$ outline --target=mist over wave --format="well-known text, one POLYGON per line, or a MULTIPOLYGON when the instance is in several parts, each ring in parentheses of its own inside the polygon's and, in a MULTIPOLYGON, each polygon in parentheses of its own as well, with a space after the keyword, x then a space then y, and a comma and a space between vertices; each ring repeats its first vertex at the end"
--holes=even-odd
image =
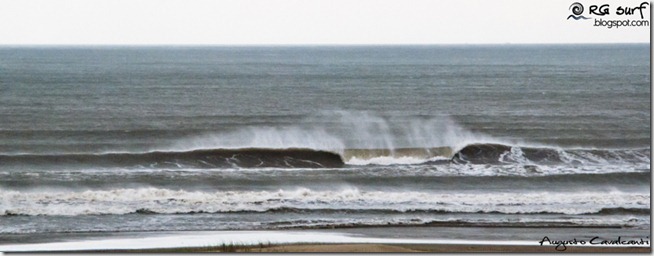
POLYGON ((306 117, 296 124, 269 127, 247 126, 234 131, 208 134, 181 139, 170 146, 158 148, 159 151, 187 151, 211 149, 305 149, 332 152, 340 155, 344 163, 352 165, 372 165, 419 164, 432 161, 449 160, 453 157, 460 162, 478 163, 516 163, 531 164, 546 161, 558 163, 606 163, 612 160, 645 162, 649 163, 649 149, 602 150, 594 149, 567 149, 557 146, 516 140, 498 139, 488 135, 468 130, 448 116, 427 117, 417 116, 394 116, 365 111, 325 111, 306 117))
POLYGON ((300 148, 333 152, 341 155, 346 163, 361 165, 369 164, 420 163, 432 160, 447 159, 456 151, 471 143, 512 143, 498 140, 485 135, 471 132, 467 130, 448 117, 385 116, 365 111, 329 111, 310 116, 305 118, 297 124, 268 127, 248 126, 234 131, 201 135, 182 139, 172 145, 155 149, 161 151, 186 151, 202 149, 230 149, 253 148, 279 149, 300 148), (396 151, 407 148, 414 149, 425 149, 425 153, 418 157, 414 154, 407 154, 396 151), (351 153, 358 149, 363 153, 365 149, 376 150, 378 154, 364 153, 365 157, 351 153), (448 152, 429 153, 432 148, 450 148, 448 152))
POLYGON ((310 116, 305 118, 297 124, 268 127, 249 126, 232 132, 209 134, 184 139, 169 147, 168 150, 183 151, 199 149, 234 148, 306 148, 320 150, 334 150, 340 152, 345 149, 366 149, 422 148, 447 146, 456 149, 473 142, 501 142, 488 136, 473 133, 468 131, 446 116, 425 118, 421 117, 385 116, 365 111, 333 111, 310 116))
POLYGON ((447 116, 432 117, 383 115, 362 111, 332 111, 309 116, 296 124, 267 127, 253 126, 240 126, 236 131, 220 132, 183 138, 168 146, 159 147, 147 152, 87 153, 42 155, 36 154, 0 155, 0 160, 6 165, 81 166, 102 167, 196 168, 261 168, 268 167, 291 168, 330 168, 348 165, 408 165, 443 162, 450 162, 462 164, 511 164, 540 165, 545 164, 590 165, 623 163, 630 164, 649 164, 650 148, 634 149, 566 149, 553 145, 544 145, 519 141, 500 140, 484 134, 469 131, 447 116))

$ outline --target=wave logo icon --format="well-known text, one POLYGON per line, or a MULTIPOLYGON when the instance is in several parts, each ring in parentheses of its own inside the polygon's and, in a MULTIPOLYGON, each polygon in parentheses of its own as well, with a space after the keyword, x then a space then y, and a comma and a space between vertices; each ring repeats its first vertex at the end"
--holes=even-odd
POLYGON ((568 20, 571 18, 576 19, 574 20, 585 19, 591 19, 587 17, 585 17, 582 15, 580 14, 583 14, 584 8, 582 4, 578 2, 574 2, 576 3, 571 4, 569 8, 572 12, 572 14, 567 17, 567 21, 568 20))

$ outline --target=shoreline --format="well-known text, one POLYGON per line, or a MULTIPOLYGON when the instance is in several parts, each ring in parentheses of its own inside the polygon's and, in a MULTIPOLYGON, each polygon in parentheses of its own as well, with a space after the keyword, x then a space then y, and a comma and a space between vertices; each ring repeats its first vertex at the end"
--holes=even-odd
MULTIPOLYGON (((91 253, 191 253, 214 252, 277 253, 292 253, 327 252, 350 253, 413 253, 417 252, 440 253, 474 253, 491 252, 532 253, 568 252, 579 253, 652 253, 651 247, 632 247, 626 246, 622 247, 612 246, 569 246, 564 250, 556 249, 554 245, 490 245, 468 244, 396 244, 374 243, 337 243, 331 244, 309 243, 298 243, 296 244, 236 245, 227 245, 203 247, 165 248, 161 249, 103 250, 59 251, 57 252, 91 253)), ((39 253, 44 251, 33 251, 39 253)))
MULTIPOLYGON (((498 234, 515 232, 515 229, 444 229, 389 228, 381 229, 340 230, 327 232, 323 231, 209 231, 190 232, 107 234, 100 236, 89 236, 63 237, 57 234, 57 240, 43 241, 28 243, 0 244, 0 252, 148 252, 152 253, 195 252, 561 252, 652 252, 648 239, 646 246, 630 244, 617 245, 580 243, 557 248, 555 243, 540 243, 543 237, 531 236, 522 236, 518 239, 513 239, 499 235, 495 237, 476 236, 467 236, 467 238, 457 238, 452 234, 459 234, 463 231, 484 234, 490 232, 498 234)), ((573 235, 571 230, 558 230, 558 233, 551 233, 547 230, 538 229, 533 231, 542 231, 555 241, 561 240, 563 234, 573 235)), ((638 235, 625 233, 622 239, 636 239, 638 235)), ((614 233, 615 229, 605 229, 603 234, 614 233)), ((601 230, 585 230, 593 233, 601 230)), ((582 240, 588 240, 581 236, 577 236, 582 240)))

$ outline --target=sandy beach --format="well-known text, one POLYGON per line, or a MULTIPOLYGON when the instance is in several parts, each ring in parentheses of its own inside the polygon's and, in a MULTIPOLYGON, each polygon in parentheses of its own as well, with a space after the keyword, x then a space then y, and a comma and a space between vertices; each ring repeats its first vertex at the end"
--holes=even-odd
POLYGON ((212 252, 232 252, 255 253, 320 253, 324 252, 345 253, 418 253, 422 252, 435 253, 479 253, 488 252, 497 253, 501 252, 518 253, 555 253, 560 252, 583 253, 651 253, 651 247, 611 247, 589 246, 568 246, 565 251, 558 250, 553 246, 497 245, 440 244, 345 244, 297 244, 275 245, 251 246, 233 246, 211 247, 179 248, 156 249, 134 250, 112 250, 90 251, 81 251, 85 252, 120 253, 189 253, 212 252))
MULTIPOLYGON (((457 245, 435 244, 424 245, 408 244, 401 245, 371 244, 333 244, 331 245, 282 245, 259 249, 245 249, 244 252, 340 252, 351 252, 355 253, 362 252, 394 252, 398 253, 409 252, 510 252, 514 253, 519 252, 535 252, 540 253, 557 252, 553 246, 513 246, 501 245, 497 246, 489 245, 457 245)), ((568 247, 565 252, 590 252, 613 253, 623 252, 624 253, 650 253, 652 248, 634 247, 568 247)))
POLYGON ((510 240, 500 234, 520 231, 516 229, 492 228, 442 228, 434 229, 413 227, 415 228, 373 228, 343 229, 335 231, 306 230, 264 231, 223 231, 155 233, 116 233, 109 235, 97 235, 75 236, 60 234, 57 241, 52 242, 54 237, 34 237, 32 242, 25 243, 24 237, 13 237, 14 241, 0 246, 0 252, 140 252, 163 253, 186 252, 358 252, 546 252, 651 252, 649 241, 644 233, 630 233, 620 230, 585 229, 586 234, 605 234, 612 231, 622 233, 619 237, 622 241, 629 241, 641 234, 647 243, 640 245, 621 244, 621 246, 593 244, 580 233, 575 233, 573 229, 564 229, 557 233, 550 229, 524 229, 521 233, 534 233, 528 240, 510 240), (565 232, 577 237, 578 241, 586 241, 582 244, 557 247, 553 244, 545 243, 541 246, 536 235, 543 232, 553 239, 562 237, 565 232), (452 239, 455 233, 468 234, 474 232, 485 234, 497 234, 493 237, 478 236, 472 240, 452 239))

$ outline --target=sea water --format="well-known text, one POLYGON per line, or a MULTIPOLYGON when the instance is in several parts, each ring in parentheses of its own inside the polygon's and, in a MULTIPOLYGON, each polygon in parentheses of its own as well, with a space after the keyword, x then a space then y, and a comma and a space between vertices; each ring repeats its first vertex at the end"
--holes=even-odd
MULTIPOLYGON (((651 101, 649 44, 619 45, 398 46, 194 47, 0 47, 0 244, 46 241, 62 235, 78 236, 132 232, 212 231, 344 228, 384 228, 421 227, 426 237, 439 228, 462 228, 455 239, 471 238, 479 227, 500 230, 530 230, 522 235, 531 239, 535 230, 561 230, 581 228, 647 236, 650 228, 651 142, 651 101)), ((521 240, 520 232, 509 240, 521 240)))

